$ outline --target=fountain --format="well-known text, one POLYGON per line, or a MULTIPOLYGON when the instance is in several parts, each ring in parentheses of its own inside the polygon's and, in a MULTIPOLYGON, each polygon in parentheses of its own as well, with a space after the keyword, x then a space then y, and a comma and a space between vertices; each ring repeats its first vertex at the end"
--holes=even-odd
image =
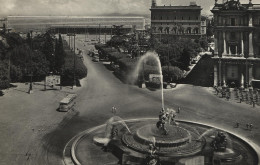
MULTIPOLYGON (((205 125, 186 121, 176 121, 176 110, 169 108, 165 109, 164 105, 163 88, 162 89, 162 108, 160 111, 157 119, 144 119, 124 120, 117 116, 115 116, 108 120, 106 124, 100 127, 95 128, 90 132, 82 137, 79 142, 75 142, 78 151, 87 150, 88 155, 81 156, 78 154, 79 159, 82 161, 82 164, 92 164, 87 159, 94 159, 98 155, 105 155, 103 158, 99 157, 95 159, 95 164, 105 164, 110 161, 114 160, 118 163, 124 165, 135 165, 139 164, 164 165, 172 164, 181 165, 207 165, 227 165, 253 165, 258 163, 256 153, 252 147, 238 137, 222 130, 205 125), (98 145, 105 147, 107 152, 98 149, 98 146, 93 146, 93 142, 98 145)), ((160 61, 158 57, 155 53, 149 52, 141 58, 135 71, 137 74, 144 59, 150 57, 156 59, 160 70, 160 74, 162 74, 160 61)), ((162 80, 162 75, 161 78, 161 85, 163 85, 162 80)))

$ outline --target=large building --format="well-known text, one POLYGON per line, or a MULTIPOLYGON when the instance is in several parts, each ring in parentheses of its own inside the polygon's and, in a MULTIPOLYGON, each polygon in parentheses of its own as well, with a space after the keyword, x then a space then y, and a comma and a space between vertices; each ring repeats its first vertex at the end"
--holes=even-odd
POLYGON ((53 29, 57 32, 61 32, 65 33, 72 29, 76 29, 79 33, 79 31, 83 32, 87 30, 94 33, 96 32, 98 28, 109 31, 114 25, 119 26, 123 25, 122 28, 130 30, 134 28, 139 30, 143 30, 145 26, 145 17, 128 17, 106 16, 88 17, 82 16, 7 16, 8 27, 13 29, 17 32, 27 32, 31 30, 36 31, 45 31, 48 29, 53 29))
POLYGON ((200 37, 201 33, 201 10, 203 9, 194 2, 191 2, 189 6, 157 6, 156 2, 157 1, 153 0, 151 8, 151 27, 153 34, 160 35, 188 36, 192 36, 195 38, 200 37))
POLYGON ((207 25, 208 21, 207 23, 207 17, 203 16, 201 16, 201 35, 206 35, 207 33, 207 25))
POLYGON ((219 5, 217 0, 216 1, 215 5, 211 11, 214 15, 214 28, 215 30, 214 35, 215 45, 214 56, 213 58, 215 62, 214 69, 214 85, 224 85, 242 87, 246 87, 250 86, 259 87, 260 75, 260 5, 253 4, 251 0, 249 0, 249 4, 240 4, 239 0, 233 0, 225 1, 219 5))

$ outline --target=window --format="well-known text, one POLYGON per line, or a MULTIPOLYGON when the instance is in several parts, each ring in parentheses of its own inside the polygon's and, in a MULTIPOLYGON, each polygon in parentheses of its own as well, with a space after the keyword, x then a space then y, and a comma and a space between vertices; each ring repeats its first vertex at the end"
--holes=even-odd
POLYGON ((160 18, 162 21, 162 16, 160 18))
POLYGON ((177 18, 175 15, 174 19, 176 20, 177 18))
POLYGON ((182 21, 184 19, 182 16, 182 21))
POLYGON ((189 15, 189 19, 190 21, 190 17, 189 15))
POLYGON ((231 26, 235 26, 235 18, 231 18, 231 26))

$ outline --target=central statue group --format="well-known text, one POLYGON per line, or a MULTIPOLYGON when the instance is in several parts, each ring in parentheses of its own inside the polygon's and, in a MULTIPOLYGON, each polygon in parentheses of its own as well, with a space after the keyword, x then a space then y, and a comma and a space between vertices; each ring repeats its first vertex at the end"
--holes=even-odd
POLYGON ((173 125, 177 125, 176 121, 175 123, 176 111, 174 110, 169 108, 168 107, 166 111, 163 107, 159 114, 159 120, 156 125, 158 129, 162 130, 164 135, 168 135, 168 131, 166 127, 166 125, 167 123, 173 125))

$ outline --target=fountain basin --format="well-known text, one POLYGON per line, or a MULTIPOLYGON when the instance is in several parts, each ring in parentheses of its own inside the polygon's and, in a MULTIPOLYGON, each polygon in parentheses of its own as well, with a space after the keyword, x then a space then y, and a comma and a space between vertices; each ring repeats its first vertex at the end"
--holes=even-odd
MULTIPOLYGON (((257 149, 253 150, 257 146, 252 146, 245 141, 244 139, 229 133, 230 139, 233 143, 232 147, 232 151, 228 150, 225 152, 214 152, 210 149, 209 144, 212 139, 212 135, 206 135, 201 139, 197 139, 198 135, 202 135, 206 131, 214 127, 198 123, 194 123, 185 121, 178 121, 180 127, 185 129, 191 132, 192 142, 200 142, 192 144, 204 144, 199 147, 198 152, 194 152, 194 145, 189 145, 192 143, 187 143, 178 147, 173 147, 168 151, 163 152, 161 147, 161 153, 156 152, 164 164, 177 164, 179 163, 184 164, 188 162, 202 162, 208 165, 213 165, 214 160, 220 161, 222 165, 258 165, 258 158, 257 149), (182 156, 178 155, 175 149, 183 149, 178 152, 182 154, 182 156)), ((126 165, 141 164, 149 152, 148 145, 142 145, 143 147, 141 151, 139 147, 134 149, 135 145, 130 146, 124 142, 123 138, 127 133, 128 137, 132 137, 137 136, 136 131, 141 128, 147 125, 153 125, 156 121, 156 119, 135 119, 125 121, 132 133, 131 135, 122 125, 119 125, 119 134, 117 138, 111 140, 108 144, 108 152, 104 152, 100 147, 93 143, 93 139, 103 133, 104 134, 106 126, 93 128, 81 137, 78 141, 74 141, 75 145, 71 149, 71 153, 75 153, 74 157, 74 162, 79 161, 80 164, 89 165, 93 164, 100 165, 108 163, 119 162, 126 165)), ((133 144, 136 144, 133 138, 133 144)), ((149 139, 148 142, 152 142, 149 139)))

